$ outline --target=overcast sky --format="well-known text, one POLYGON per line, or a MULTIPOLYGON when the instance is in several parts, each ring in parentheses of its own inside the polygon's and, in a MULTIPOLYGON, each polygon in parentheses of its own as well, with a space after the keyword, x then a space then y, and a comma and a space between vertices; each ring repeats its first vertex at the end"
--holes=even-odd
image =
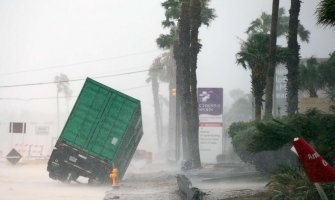
MULTIPOLYGON (((155 41, 159 34, 166 32, 160 25, 164 17, 164 11, 159 0, 97 0, 93 1, 85 0, 32 0, 28 1, 16 0, 0 0, 0 98, 16 98, 0 100, 0 110, 9 112, 22 108, 31 112, 46 112, 55 113, 55 99, 40 100, 31 98, 56 97, 56 88, 54 84, 34 86, 2 88, 4 86, 31 83, 41 83, 53 81, 55 76, 63 72, 71 79, 83 79, 88 76, 93 77, 104 75, 112 75, 106 78, 97 78, 96 80, 116 89, 142 100, 143 114, 145 121, 145 131, 150 132, 154 131, 153 122, 153 106, 151 88, 145 81, 147 77, 147 72, 139 72, 149 68, 154 58, 163 52, 157 48, 155 41), (137 72, 132 74, 117 75, 129 72, 137 72)), ((200 36, 203 47, 200 53, 198 73, 199 87, 224 87, 225 105, 230 105, 229 90, 240 88, 246 92, 250 92, 250 72, 236 65, 235 55, 240 47, 239 38, 246 39, 245 31, 251 21, 259 17, 262 11, 271 12, 272 0, 237 0, 233 1, 223 0, 212 0, 210 6, 216 10, 217 17, 210 26, 201 28, 200 36)), ((316 25, 314 13, 318 1, 305 0, 301 8, 300 21, 311 34, 310 43, 301 45, 301 57, 308 57, 313 56, 320 57, 325 57, 331 52, 335 50, 335 30, 321 27, 316 25)), ((84 81, 71 82, 72 94, 77 95, 84 81)), ((283 0, 279 3, 288 10, 290 1, 283 0)), ((161 94, 167 95, 166 87, 162 87, 161 94)))

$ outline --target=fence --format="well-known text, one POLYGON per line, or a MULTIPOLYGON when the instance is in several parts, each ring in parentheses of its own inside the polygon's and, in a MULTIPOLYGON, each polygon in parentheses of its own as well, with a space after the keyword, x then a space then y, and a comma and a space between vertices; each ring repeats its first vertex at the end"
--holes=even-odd
POLYGON ((43 156, 43 150, 44 146, 43 145, 25 144, 15 144, 14 148, 20 153, 23 158, 24 159, 28 160, 32 159, 36 159, 44 157, 43 156))

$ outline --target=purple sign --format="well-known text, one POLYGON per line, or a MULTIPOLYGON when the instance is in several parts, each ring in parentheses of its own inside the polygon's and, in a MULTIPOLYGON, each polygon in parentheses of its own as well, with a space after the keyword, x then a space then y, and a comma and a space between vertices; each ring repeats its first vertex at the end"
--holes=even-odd
POLYGON ((223 113, 223 88, 198 88, 198 94, 197 92, 198 98, 198 108, 199 114, 218 115, 222 115, 223 113))

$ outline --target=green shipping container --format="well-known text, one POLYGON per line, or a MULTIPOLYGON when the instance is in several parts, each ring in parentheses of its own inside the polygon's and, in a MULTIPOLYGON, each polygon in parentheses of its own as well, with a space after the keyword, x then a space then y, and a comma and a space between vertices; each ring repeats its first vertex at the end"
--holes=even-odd
POLYGON ((143 134, 140 101, 88 78, 87 78, 73 109, 56 144, 53 152, 49 160, 48 167, 50 178, 66 181, 76 180, 80 176, 85 176, 89 178, 89 182, 94 182, 103 183, 107 181, 112 168, 115 167, 119 169, 120 177, 122 178, 143 134))

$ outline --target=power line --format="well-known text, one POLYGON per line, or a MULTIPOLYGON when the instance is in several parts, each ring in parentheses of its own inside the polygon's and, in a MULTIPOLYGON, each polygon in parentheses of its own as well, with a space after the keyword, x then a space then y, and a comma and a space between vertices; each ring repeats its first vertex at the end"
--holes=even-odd
MULTIPOLYGON (((41 85, 54 84, 68 82, 73 82, 86 80, 86 78, 77 78, 79 79, 75 79, 60 81, 52 81, 46 82, 28 83, 23 84, 9 85, 0 85, 0 88, 9 88, 16 87, 33 86, 41 85)), ((136 71, 121 73, 117 74, 103 75, 90 77, 93 78, 103 78, 112 77, 128 75, 133 74, 147 72, 153 70, 160 70, 164 68, 157 68, 153 69, 141 70, 136 71)))
MULTIPOLYGON (((40 100, 47 100, 56 99, 58 98, 56 97, 40 97, 28 98, 24 99, 24 98, 15 97, 11 97, 9 98, 0 98, 0 100, 10 100, 23 101, 40 100)), ((128 88, 118 90, 120 91, 126 91, 139 89, 144 88, 151 86, 150 84, 148 84, 144 85, 135 87, 128 88)), ((77 95, 72 95, 70 96, 65 96, 57 97, 59 98, 63 99, 68 98, 76 98, 79 96, 77 95)))
POLYGON ((0 73, 0 76, 7 75, 18 74, 25 73, 29 72, 42 71, 50 69, 61 68, 73 66, 82 64, 86 64, 98 62, 109 60, 117 59, 120 58, 133 56, 146 54, 154 52, 156 52, 159 50, 152 50, 148 51, 140 52, 129 54, 128 54, 117 56, 102 58, 77 62, 66 64, 49 66, 49 67, 38 68, 29 70, 25 70, 13 72, 4 73, 0 73))

